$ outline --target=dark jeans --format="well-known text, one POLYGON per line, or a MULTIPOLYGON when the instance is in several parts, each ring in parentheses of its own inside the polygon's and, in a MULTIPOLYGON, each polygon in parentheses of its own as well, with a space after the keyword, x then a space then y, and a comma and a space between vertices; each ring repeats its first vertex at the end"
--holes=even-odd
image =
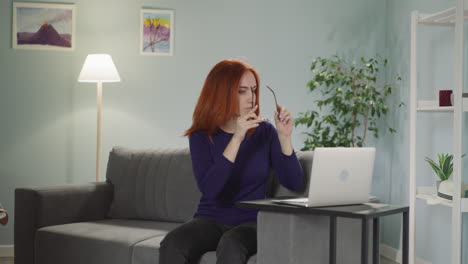
POLYGON ((230 226, 205 218, 196 218, 170 231, 160 244, 159 257, 159 264, 189 264, 196 263, 205 252, 212 251, 216 251, 217 260, 216 264, 244 264, 248 262, 249 257, 255 254, 257 250, 256 223, 247 223, 236 226, 230 226))

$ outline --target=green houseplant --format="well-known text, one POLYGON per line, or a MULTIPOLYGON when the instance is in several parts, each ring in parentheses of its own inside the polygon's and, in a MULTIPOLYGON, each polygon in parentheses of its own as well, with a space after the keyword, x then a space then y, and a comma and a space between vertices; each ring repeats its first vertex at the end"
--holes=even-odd
MULTIPOLYGON (((436 181, 436 185, 437 195, 445 199, 452 200, 453 191, 454 189, 454 185, 453 181, 448 181, 453 172, 453 155, 448 153, 444 154, 438 154, 438 163, 430 158, 426 156, 425 161, 429 163, 429 164, 433 170, 437 175, 441 181, 436 181)), ((463 183, 462 184, 461 189, 462 193, 462 197, 467 197, 468 191, 468 185, 463 183)), ((461 157, 465 157, 464 153, 461 157)))
MULTIPOLYGON (((307 85, 310 91, 319 96, 316 104, 322 114, 314 110, 299 113, 295 121, 295 126, 306 126, 308 131, 304 133, 307 137, 301 150, 312 150, 318 147, 332 147, 341 146, 345 147, 356 146, 362 147, 365 143, 366 135, 370 133, 377 138, 380 132, 376 121, 388 113, 387 99, 393 92, 397 81, 402 79, 397 76, 393 82, 385 83, 381 80, 386 76, 381 69, 386 67, 387 59, 361 58, 359 64, 354 60, 350 61, 334 55, 330 58, 323 58, 319 57, 313 60, 311 69, 314 74, 312 79, 307 85)), ((391 133, 397 132, 393 128, 388 127, 391 133)))
POLYGON ((429 163, 429 164, 440 179, 440 181, 445 181, 449 179, 453 172, 453 155, 448 153, 444 154, 438 154, 438 163, 426 156, 425 161, 429 163))

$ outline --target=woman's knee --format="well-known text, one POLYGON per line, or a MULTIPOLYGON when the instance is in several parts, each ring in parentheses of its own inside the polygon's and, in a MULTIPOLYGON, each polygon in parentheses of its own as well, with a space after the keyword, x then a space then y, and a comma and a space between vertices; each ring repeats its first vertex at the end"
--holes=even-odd
POLYGON ((172 259, 176 258, 185 260, 190 262, 200 257, 204 253, 208 251, 214 250, 221 234, 218 230, 209 223, 204 220, 196 219, 181 226, 180 226, 167 234, 160 244, 160 259, 172 259))
POLYGON ((170 254, 180 254, 184 255, 184 256, 188 254, 189 250, 190 243, 188 243, 188 241, 184 236, 184 235, 179 232, 169 232, 160 243, 160 252, 170 254))
POLYGON ((180 264, 191 263, 196 256, 194 256, 190 253, 190 249, 187 243, 183 237, 176 234, 168 233, 165 237, 160 243, 159 254, 159 264, 180 264))
POLYGON ((225 233, 220 240, 217 249, 217 256, 220 257, 226 256, 226 255, 231 257, 236 256, 242 256, 241 258, 249 256, 256 253, 257 247, 256 231, 255 229, 240 227, 242 228, 236 228, 236 230, 231 230, 225 233))

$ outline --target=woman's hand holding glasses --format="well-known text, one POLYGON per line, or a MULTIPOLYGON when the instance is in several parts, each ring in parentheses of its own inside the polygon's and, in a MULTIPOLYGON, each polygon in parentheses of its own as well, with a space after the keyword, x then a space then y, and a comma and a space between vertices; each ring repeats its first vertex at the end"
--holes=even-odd
POLYGON ((276 96, 274 91, 268 86, 266 86, 272 93, 274 97, 276 108, 275 115, 274 113, 275 118, 275 122, 278 133, 279 136, 286 137, 290 137, 292 133, 293 125, 293 120, 288 110, 284 108, 280 105, 277 102, 276 96))
POLYGON ((252 128, 258 127, 259 123, 263 122, 264 120, 263 118, 259 117, 255 114, 255 112, 259 105, 255 105, 247 114, 238 117, 236 123, 236 128, 233 136, 241 141, 245 138, 245 135, 248 130, 252 128))
POLYGON ((277 109, 275 112, 275 122, 276 128, 280 137, 291 137, 292 132, 293 128, 293 120, 288 110, 278 104, 277 105, 277 109))

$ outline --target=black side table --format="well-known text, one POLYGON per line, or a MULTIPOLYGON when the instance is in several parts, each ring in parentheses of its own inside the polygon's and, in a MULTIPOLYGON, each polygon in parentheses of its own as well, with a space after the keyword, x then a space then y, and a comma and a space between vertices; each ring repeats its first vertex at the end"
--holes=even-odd
POLYGON ((330 227, 329 264, 336 264, 336 222, 337 217, 355 218, 362 220, 361 261, 362 264, 368 264, 368 253, 369 243, 368 239, 369 235, 369 221, 373 221, 373 264, 378 264, 380 261, 379 247, 380 241, 380 217, 389 215, 402 213, 403 217, 403 230, 402 234, 403 238, 402 257, 402 264, 408 264, 409 228, 409 207, 383 204, 377 204, 367 203, 363 204, 339 206, 321 207, 302 207, 290 205, 273 203, 270 198, 262 200, 247 201, 236 203, 239 207, 259 209, 261 211, 279 212, 293 214, 310 214, 326 216, 330 216, 330 227))

